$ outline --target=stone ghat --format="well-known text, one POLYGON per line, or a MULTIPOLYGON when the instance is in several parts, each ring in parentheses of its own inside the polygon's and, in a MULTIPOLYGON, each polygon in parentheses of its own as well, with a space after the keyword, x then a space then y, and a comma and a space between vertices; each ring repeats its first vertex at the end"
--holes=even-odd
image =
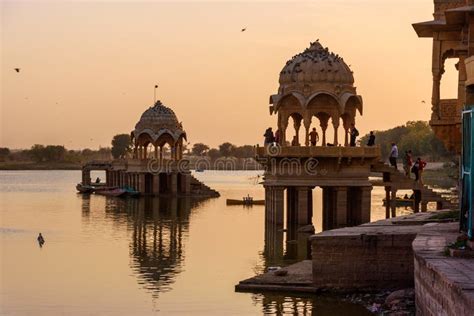
POLYGON ((458 223, 452 223, 448 224, 441 224, 429 227, 423 230, 416 238, 413 243, 414 257, 414 274, 417 315, 474 315, 474 259, 466 259, 449 257, 445 253, 446 246, 455 240, 458 235, 458 223))
MULTIPOLYGON (((287 275, 279 276, 271 272, 242 281, 236 286, 236 291, 260 292, 258 291, 309 292, 313 293, 323 290, 338 292, 363 291, 369 291, 381 289, 395 289, 413 286, 414 265, 412 243, 418 233, 422 231, 427 223, 435 223, 440 221, 429 219, 435 212, 428 212, 393 218, 357 226, 331 230, 320 233, 311 237, 312 249, 312 260, 307 260, 285 268, 287 275)), ((437 212, 446 212, 449 210, 442 210, 437 212)))

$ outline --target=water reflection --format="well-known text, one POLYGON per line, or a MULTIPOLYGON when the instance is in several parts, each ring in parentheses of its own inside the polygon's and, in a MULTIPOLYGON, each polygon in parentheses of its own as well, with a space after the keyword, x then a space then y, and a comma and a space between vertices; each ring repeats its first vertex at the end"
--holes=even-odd
POLYGON ((314 234, 314 229, 310 226, 306 226, 298 227, 294 225, 289 226, 285 229, 283 225, 279 225, 272 223, 265 223, 265 237, 264 250, 262 253, 265 268, 272 266, 286 265, 303 260, 310 259, 311 251, 311 246, 308 240, 310 236, 314 234))
MULTIPOLYGON (((186 198, 169 198, 147 197, 133 199, 121 199, 109 197, 105 197, 105 206, 106 216, 121 228, 125 225, 127 229, 131 231, 130 253, 131 261, 130 265, 140 284, 152 293, 153 297, 158 297, 158 293, 169 291, 177 276, 182 270, 184 258, 185 239, 187 239, 189 230, 189 220, 192 210, 198 208, 205 203, 206 199, 186 198)), ((84 195, 82 201, 82 211, 83 217, 89 217, 91 205, 90 196, 84 195)))
POLYGON ((256 294, 252 296, 253 301, 262 305, 263 306, 262 311, 264 315, 337 315, 372 315, 367 309, 362 306, 338 300, 334 298, 321 296, 317 297, 312 295, 308 295, 302 294, 297 297, 289 295, 266 293, 264 294, 256 294))

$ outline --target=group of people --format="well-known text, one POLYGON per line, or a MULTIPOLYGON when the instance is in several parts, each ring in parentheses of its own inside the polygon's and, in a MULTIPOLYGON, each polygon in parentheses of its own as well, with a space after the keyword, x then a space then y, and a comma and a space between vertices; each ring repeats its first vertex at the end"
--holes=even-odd
MULTIPOLYGON (((271 127, 266 129, 264 136, 264 145, 275 144, 281 144, 281 139, 280 131, 279 129, 274 133, 271 127)), ((355 148, 356 144, 357 138, 359 136, 359 132, 356 128, 354 124, 351 124, 351 127, 349 131, 350 137, 350 146, 355 148)), ((308 140, 311 146, 316 146, 319 141, 319 135, 315 127, 311 131, 308 136, 308 140)), ((371 131, 369 137, 368 141, 367 146, 375 146, 375 136, 373 131, 371 131)), ((291 142, 291 146, 300 146, 298 140, 298 136, 295 135, 291 142)), ((328 146, 335 145, 327 143, 328 146)))
MULTIPOLYGON (((411 173, 415 174, 415 181, 423 185, 422 175, 427 163, 419 157, 413 162, 413 158, 412 151, 408 149, 405 153, 403 160, 403 168, 407 177, 411 179, 411 173)), ((397 159, 398 161, 399 153, 396 143, 392 143, 391 151, 389 157, 389 161, 391 166, 398 170, 397 159)))

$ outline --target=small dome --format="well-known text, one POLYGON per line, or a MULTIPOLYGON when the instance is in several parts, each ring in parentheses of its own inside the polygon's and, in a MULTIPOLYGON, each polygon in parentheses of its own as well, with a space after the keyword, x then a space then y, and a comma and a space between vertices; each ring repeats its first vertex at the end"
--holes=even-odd
POLYGON ((135 127, 133 134, 136 139, 142 134, 146 133, 155 142, 162 134, 168 134, 174 138, 172 139, 178 140, 182 136, 186 137, 182 126, 174 112, 174 111, 164 105, 158 100, 153 107, 151 107, 144 112, 135 127))
POLYGON ((353 74, 349 67, 339 55, 330 52, 328 48, 323 48, 319 41, 310 44, 310 47, 305 50, 301 53, 292 57, 285 65, 280 73, 279 84, 280 82, 280 93, 284 93, 292 91, 297 91, 307 95, 319 90, 324 90, 337 93, 353 86, 354 80, 353 74))

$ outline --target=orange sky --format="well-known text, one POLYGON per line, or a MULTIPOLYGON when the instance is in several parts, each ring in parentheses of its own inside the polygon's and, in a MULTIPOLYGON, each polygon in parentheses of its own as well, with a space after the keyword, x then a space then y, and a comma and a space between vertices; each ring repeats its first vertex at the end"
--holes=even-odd
MULTIPOLYGON (((386 129, 410 120, 428 120, 430 115, 431 85, 431 40, 417 38, 410 24, 432 19, 433 0, 363 0, 265 1, 176 1, 172 2, 156 1, 28 1, 1 1, 1 108, 0 147, 27 148, 34 144, 62 144, 69 148, 109 146, 113 134, 130 132, 144 110, 153 104, 153 84, 159 83, 158 94, 163 103, 174 109, 188 134, 190 143, 203 142, 213 147, 227 140, 239 145, 261 143, 264 128, 276 125, 276 116, 269 116, 268 97, 278 91, 278 74, 287 60, 304 49, 317 38, 332 51, 341 55, 354 71, 358 93, 364 97, 364 116, 356 119, 361 135, 372 129, 386 129), (15 66, 22 69, 19 74, 14 71, 15 66), (240 32, 241 27, 248 27, 246 32, 240 32)), ((447 72, 443 80, 442 97, 455 97, 457 82, 453 65, 447 62, 447 72)))

